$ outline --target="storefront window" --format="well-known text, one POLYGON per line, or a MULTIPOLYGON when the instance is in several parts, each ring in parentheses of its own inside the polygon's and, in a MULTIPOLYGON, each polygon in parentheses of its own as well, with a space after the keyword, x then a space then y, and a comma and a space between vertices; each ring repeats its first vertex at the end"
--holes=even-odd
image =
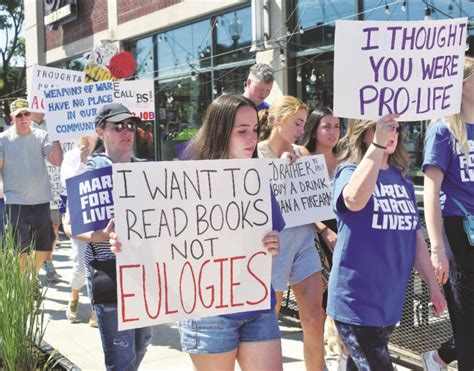
POLYGON ((216 24, 217 46, 216 44, 217 65, 239 61, 247 60, 253 56, 249 51, 251 44, 252 35, 251 16, 251 8, 245 8, 243 9, 227 13, 216 17, 216 24))
POLYGON ((211 63, 212 31, 211 23, 208 19, 203 21, 198 22, 179 28, 161 33, 157 35, 158 65, 158 76, 160 79, 179 75, 191 74, 191 70, 198 70, 204 67, 209 67, 211 63))
POLYGON ((253 59, 250 64, 234 68, 216 71, 214 77, 214 95, 220 95, 223 93, 239 94, 243 94, 250 67, 254 63, 253 59))
POLYGON ((151 36, 136 41, 130 44, 130 45, 127 49, 134 55, 137 65, 135 73, 135 77, 142 79, 154 79, 154 68, 153 45, 153 40, 151 36))
POLYGON ((196 75, 195 80, 188 78, 166 82, 161 82, 157 98, 158 98, 159 106, 157 114, 159 119, 159 134, 161 142, 161 160, 171 160, 175 159, 182 149, 182 145, 192 138, 202 124, 206 110, 212 100, 211 89, 211 73, 201 73, 196 75))
POLYGON ((340 19, 355 19, 356 7, 356 1, 352 0, 324 0, 319 2, 303 1, 299 1, 296 5, 296 9, 294 21, 294 30, 290 30, 294 35, 291 39, 295 46, 295 50, 320 47, 334 44, 335 26, 335 20, 340 19))
POLYGON ((332 107, 333 103, 333 53, 327 53, 315 58, 310 62, 302 58, 297 58, 297 64, 300 65, 297 74, 297 96, 301 97, 304 102, 309 106, 310 110, 320 106, 327 106, 332 107))

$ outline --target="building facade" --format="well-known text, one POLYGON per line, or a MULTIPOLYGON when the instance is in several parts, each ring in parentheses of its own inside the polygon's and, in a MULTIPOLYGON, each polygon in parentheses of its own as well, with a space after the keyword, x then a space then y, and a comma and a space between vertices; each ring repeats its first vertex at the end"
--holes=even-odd
MULTIPOLYGON (((152 132, 146 139, 138 138, 137 154, 143 157, 166 160, 174 159, 176 145, 192 136, 201 124, 207 107, 214 98, 224 92, 242 93, 249 68, 255 62, 271 63, 276 72, 276 80, 269 101, 282 94, 294 95, 304 100, 312 108, 321 105, 332 105, 335 21, 339 19, 370 20, 423 20, 426 16, 427 3, 433 19, 467 16, 472 21, 474 6, 473 0, 413 0, 409 1, 371 0, 131 0, 66 0, 53 2, 49 0, 25 0, 25 8, 27 67, 29 72, 34 64, 46 65, 80 70, 84 69, 87 56, 95 45, 104 40, 110 41, 120 49, 129 51, 136 57, 137 67, 134 78, 155 80, 156 120, 141 128, 152 132), (63 8, 69 3, 68 13, 58 13, 51 3, 63 8)), ((414 171, 421 161, 420 142, 426 123, 420 122, 407 126, 414 171)), ((471 55, 473 50, 472 36, 469 45, 471 55)))

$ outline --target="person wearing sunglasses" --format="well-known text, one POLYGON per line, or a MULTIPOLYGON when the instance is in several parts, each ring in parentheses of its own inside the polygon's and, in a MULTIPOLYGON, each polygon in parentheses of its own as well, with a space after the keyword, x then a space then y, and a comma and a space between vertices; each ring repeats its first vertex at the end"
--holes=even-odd
POLYGON ((31 252, 30 245, 35 253, 36 274, 52 250, 54 236, 50 213, 50 202, 52 198, 52 191, 45 160, 58 167, 61 163, 63 156, 62 149, 58 141, 50 142, 46 131, 41 130, 31 127, 32 119, 28 101, 24 99, 17 99, 10 104, 12 127, 0 135, 0 170, 3 176, 5 200, 9 222, 13 229, 13 235, 20 253, 20 265, 25 268, 27 255, 31 252))
MULTIPOLYGON (((151 341, 152 335, 151 327, 147 327, 122 331, 118 331, 118 310, 116 302, 94 298, 102 303, 93 305, 104 351, 105 365, 106 370, 137 370, 146 353, 147 348, 151 341)), ((113 103, 102 107, 95 119, 96 134, 98 138, 93 155, 86 164, 86 171, 112 166, 113 163, 123 163, 141 161, 132 156, 135 127, 141 120, 134 116, 123 104, 113 103)), ((109 236, 113 229, 113 221, 111 220, 106 228, 81 234, 73 237, 87 243, 84 255, 85 272, 88 286, 88 293, 92 301, 93 289, 92 272, 90 263, 94 260, 100 262, 115 261, 115 256, 110 249, 109 236)), ((63 220, 66 233, 71 233, 69 214, 67 210, 63 220)))
POLYGON ((388 349, 388 343, 395 326, 401 319, 404 299, 413 266, 428 284, 434 309, 440 315, 447 306, 439 287, 430 260, 427 246, 421 231, 413 183, 408 174, 409 161, 408 154, 403 144, 403 132, 397 120, 398 114, 383 116, 378 122, 349 119, 348 131, 340 143, 340 154, 334 180, 333 207, 338 223, 338 237, 334 251, 332 271, 329 280, 327 314, 333 318, 341 338, 349 352, 346 370, 393 370, 388 349))

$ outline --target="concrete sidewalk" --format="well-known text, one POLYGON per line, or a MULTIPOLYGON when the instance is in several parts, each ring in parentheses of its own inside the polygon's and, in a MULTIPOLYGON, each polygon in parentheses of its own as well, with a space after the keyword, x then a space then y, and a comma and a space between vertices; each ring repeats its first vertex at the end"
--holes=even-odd
MULTIPOLYGON (((59 283, 49 285, 44 306, 46 315, 49 319, 46 330, 45 341, 55 348, 79 368, 85 370, 104 370, 104 364, 102 348, 98 329, 89 327, 88 323, 91 309, 85 288, 83 288, 79 307, 79 323, 71 323, 66 319, 65 310, 68 303, 70 291, 69 280, 71 276, 72 264, 70 257, 72 252, 69 241, 63 240, 54 251, 54 264, 57 271, 62 277, 59 283)), ((192 370, 192 366, 188 355, 180 351, 179 335, 176 323, 154 326, 152 341, 140 369, 157 370, 192 370)), ((284 371, 304 370, 302 332, 299 327, 288 326, 282 323, 281 325, 284 371)), ((335 358, 327 358, 327 364, 330 371, 338 369, 335 358)))

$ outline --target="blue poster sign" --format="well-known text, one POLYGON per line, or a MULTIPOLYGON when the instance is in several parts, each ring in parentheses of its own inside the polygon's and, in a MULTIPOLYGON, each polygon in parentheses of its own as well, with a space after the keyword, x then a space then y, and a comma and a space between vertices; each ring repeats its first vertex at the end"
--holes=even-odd
POLYGON ((70 214, 72 233, 74 235, 105 228, 114 214, 114 208, 112 194, 112 167, 110 166, 86 172, 66 180, 67 193, 68 197, 68 205, 70 214))

